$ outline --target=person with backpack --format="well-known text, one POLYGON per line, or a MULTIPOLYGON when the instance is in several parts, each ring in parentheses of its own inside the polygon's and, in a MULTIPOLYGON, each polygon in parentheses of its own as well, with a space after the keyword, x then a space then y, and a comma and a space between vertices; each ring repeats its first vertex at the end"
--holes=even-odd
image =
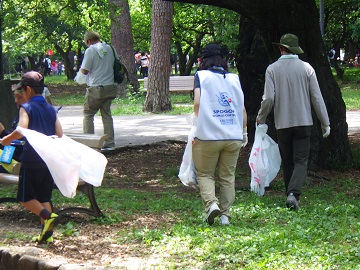
POLYGON ((48 76, 50 75, 51 67, 51 61, 49 57, 49 55, 45 55, 47 56, 43 59, 42 65, 43 73, 44 76, 48 76))
POLYGON ((114 83, 114 71, 115 55, 111 46, 105 43, 100 41, 100 36, 97 32, 89 31, 84 34, 84 42, 88 47, 85 51, 84 57, 81 65, 80 72, 83 74, 88 76, 87 81, 88 87, 85 94, 83 128, 84 133, 90 134, 94 134, 94 115, 100 110, 101 115, 104 128, 104 134, 108 134, 108 138, 105 142, 102 151, 115 150, 114 131, 113 120, 110 109, 112 102, 117 97, 117 91, 116 86, 114 83))
POLYGON ((147 55, 143 52, 144 53, 141 53, 140 61, 141 69, 141 73, 143 78, 148 77, 148 73, 149 59, 147 55))

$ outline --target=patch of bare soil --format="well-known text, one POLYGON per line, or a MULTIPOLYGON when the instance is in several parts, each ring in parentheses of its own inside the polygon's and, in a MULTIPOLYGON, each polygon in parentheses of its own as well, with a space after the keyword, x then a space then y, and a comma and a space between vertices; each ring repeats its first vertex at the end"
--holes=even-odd
POLYGON ((73 84, 66 85, 54 84, 48 84, 47 86, 51 94, 51 95, 55 96, 59 94, 85 94, 86 87, 85 85, 73 84))

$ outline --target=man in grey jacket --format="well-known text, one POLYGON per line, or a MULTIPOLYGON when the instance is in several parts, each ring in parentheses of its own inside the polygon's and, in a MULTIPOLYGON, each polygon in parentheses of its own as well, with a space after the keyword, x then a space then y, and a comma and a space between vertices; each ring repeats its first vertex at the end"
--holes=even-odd
POLYGON ((274 113, 275 127, 277 131, 277 136, 283 167, 283 176, 287 195, 286 206, 290 209, 298 211, 301 192, 307 173, 307 166, 310 149, 310 143, 311 127, 313 123, 311 111, 312 104, 317 116, 322 123, 323 137, 326 138, 330 133, 330 123, 326 108, 318 83, 315 72, 311 65, 299 59, 298 54, 304 53, 298 43, 298 37, 292 34, 286 34, 281 37, 280 43, 273 43, 279 47, 281 57, 267 68, 265 78, 264 94, 260 109, 256 120, 257 124, 262 124, 266 122, 266 118, 274 107, 274 113))

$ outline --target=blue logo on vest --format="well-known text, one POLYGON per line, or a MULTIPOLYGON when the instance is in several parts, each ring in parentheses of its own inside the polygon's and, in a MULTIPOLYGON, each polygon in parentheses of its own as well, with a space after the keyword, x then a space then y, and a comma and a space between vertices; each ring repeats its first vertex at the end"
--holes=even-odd
POLYGON ((233 119, 223 119, 225 120, 220 120, 221 125, 233 125, 233 119))
POLYGON ((220 93, 220 97, 217 96, 218 100, 220 105, 225 106, 230 106, 230 104, 232 101, 231 97, 229 97, 229 94, 225 92, 221 92, 223 93, 220 93))

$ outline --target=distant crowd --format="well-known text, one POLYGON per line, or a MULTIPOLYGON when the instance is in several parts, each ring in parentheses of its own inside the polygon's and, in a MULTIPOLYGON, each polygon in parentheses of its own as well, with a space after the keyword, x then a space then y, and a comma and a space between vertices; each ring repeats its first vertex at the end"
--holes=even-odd
MULTIPOLYGON (((60 61, 56 59, 51 60, 50 56, 46 55, 43 59, 41 63, 39 72, 45 76, 60 76, 64 73, 65 69, 65 65, 60 61)), ((26 56, 20 64, 20 71, 22 74, 27 72, 33 70, 33 67, 28 57, 27 58, 26 56)), ((36 65, 36 62, 32 64, 36 65)))
POLYGON ((339 56, 336 55, 336 52, 334 48, 331 48, 328 53, 328 57, 331 67, 333 67, 334 60, 340 63, 342 65, 344 65, 350 68, 355 67, 359 67, 360 61, 360 49, 356 50, 355 55, 353 58, 345 58, 344 55, 345 54, 341 48, 340 51, 339 56))
POLYGON ((62 62, 55 59, 53 60, 50 59, 49 55, 45 55, 47 56, 43 59, 41 66, 42 71, 43 69, 43 75, 46 76, 51 76, 49 75, 55 76, 59 75, 60 76, 64 72, 65 68, 64 64, 62 62))
POLYGON ((148 70, 150 62, 150 54, 148 51, 144 52, 136 51, 134 55, 135 64, 136 72, 137 73, 139 72, 142 77, 143 78, 148 77, 148 70))

